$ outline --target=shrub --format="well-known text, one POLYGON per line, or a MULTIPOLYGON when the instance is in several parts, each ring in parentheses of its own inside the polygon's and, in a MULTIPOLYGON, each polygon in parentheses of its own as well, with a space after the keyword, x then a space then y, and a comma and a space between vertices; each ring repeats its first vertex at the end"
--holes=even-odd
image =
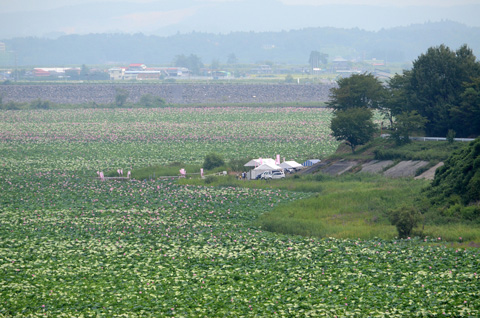
POLYGON ((419 222, 421 218, 421 214, 413 207, 402 207, 395 210, 392 210, 389 215, 391 223, 396 226, 399 238, 406 238, 411 235, 413 229, 419 222))
POLYGON ((217 178, 218 177, 212 176, 207 176, 205 179, 205 184, 211 184, 215 182, 216 182, 217 178))
POLYGON ((161 107, 165 105, 166 104, 165 100, 158 96, 154 96, 151 94, 146 94, 141 96, 139 104, 140 104, 140 106, 151 108, 156 107, 161 107))
POLYGON ((50 101, 43 101, 39 99, 36 100, 31 102, 30 107, 32 109, 50 109, 51 105, 50 101))
POLYGON ((129 94, 129 93, 127 90, 123 89, 116 89, 115 104, 118 107, 124 107, 128 98, 129 94))
POLYGON ((225 165, 225 163, 223 159, 219 154, 213 153, 211 153, 206 156, 203 164, 203 168, 207 170, 211 170, 218 167, 225 165))
POLYGON ((20 103, 12 102, 14 101, 10 101, 5 104, 2 104, 1 107, 2 109, 9 110, 20 110, 22 105, 20 103))
POLYGON ((449 129, 447 133, 446 138, 449 144, 453 143, 456 135, 456 132, 454 130, 450 129, 449 129))
POLYGON ((288 83, 294 83, 295 81, 292 75, 290 74, 288 74, 285 78, 285 82, 288 83))

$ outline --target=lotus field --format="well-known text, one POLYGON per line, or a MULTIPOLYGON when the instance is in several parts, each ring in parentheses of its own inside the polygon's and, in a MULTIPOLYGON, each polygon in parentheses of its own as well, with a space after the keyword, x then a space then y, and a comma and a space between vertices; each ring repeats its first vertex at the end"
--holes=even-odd
POLYGON ((272 157, 278 154, 292 160, 302 160, 326 156, 336 149, 338 142, 332 138, 328 127, 331 114, 329 110, 321 109, 289 108, 167 108, 163 109, 107 110, 94 109, 36 112, 0 112, 0 137, 7 152, 4 156, 4 166, 17 165, 21 162, 25 163, 22 168, 50 171, 54 169, 95 173, 98 169, 103 170, 122 168, 127 169, 171 162, 202 163, 206 154, 216 152, 222 155, 226 160, 247 157, 272 157))
POLYGON ((301 160, 325 156, 333 151, 337 144, 329 135, 330 111, 322 109, 285 108, 177 108, 122 110, 6 111, 0 113, 0 317, 309 317, 385 317, 428 316, 451 317, 480 315, 479 249, 448 249, 439 238, 386 241, 378 240, 343 240, 289 236, 267 232, 255 226, 255 220, 261 214, 313 194, 273 190, 238 188, 219 188, 181 185, 172 180, 99 181, 95 171, 114 169, 133 170, 140 167, 177 161, 200 164, 207 153, 214 151, 227 158, 248 157, 271 157, 278 153, 288 159, 301 160))

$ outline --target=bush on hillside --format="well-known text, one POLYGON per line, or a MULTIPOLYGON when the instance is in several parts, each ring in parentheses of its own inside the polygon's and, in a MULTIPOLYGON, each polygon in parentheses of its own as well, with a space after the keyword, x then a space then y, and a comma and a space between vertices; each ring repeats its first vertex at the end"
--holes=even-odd
POLYGON ((432 207, 439 210, 444 214, 451 214, 452 210, 448 212, 451 206, 459 204, 464 207, 471 206, 477 206, 477 208, 469 208, 467 213, 453 213, 463 217, 468 215, 468 219, 476 218, 480 216, 479 210, 480 198, 480 138, 478 138, 466 147, 456 152, 445 161, 445 165, 437 170, 435 177, 431 185, 426 191, 426 195, 429 199, 432 207))

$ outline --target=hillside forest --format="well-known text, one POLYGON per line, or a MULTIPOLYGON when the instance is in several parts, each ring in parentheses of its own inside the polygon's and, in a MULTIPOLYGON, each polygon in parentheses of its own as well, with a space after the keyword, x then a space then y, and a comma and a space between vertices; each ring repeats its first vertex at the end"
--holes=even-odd
POLYGON ((354 29, 345 29, 325 27, 275 32, 234 32, 227 34, 215 34, 195 32, 164 37, 140 34, 106 34, 66 35, 55 38, 22 37, 9 39, 0 39, 6 46, 6 50, 0 58, 3 65, 33 66, 88 65, 118 65, 132 63, 144 63, 148 65, 173 65, 177 56, 192 54, 199 57, 202 63, 209 64, 214 61, 224 64, 236 64, 269 63, 293 65, 306 65, 309 61, 309 56, 312 51, 317 51, 328 56, 328 62, 340 57, 350 61, 379 60, 389 63, 406 63, 410 66, 411 61, 429 47, 444 44, 456 48, 467 42, 475 53, 480 51, 480 28, 470 27, 450 21, 443 21, 381 30, 377 32, 354 29))

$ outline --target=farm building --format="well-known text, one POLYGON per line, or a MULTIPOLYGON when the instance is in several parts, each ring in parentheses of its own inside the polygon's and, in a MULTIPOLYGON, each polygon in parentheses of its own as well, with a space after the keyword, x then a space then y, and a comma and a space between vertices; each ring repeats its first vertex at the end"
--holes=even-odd
POLYGON ((124 67, 117 67, 109 69, 110 79, 113 80, 159 80, 162 76, 171 77, 177 77, 184 76, 189 74, 189 69, 182 67, 169 67, 147 68, 145 64, 135 63, 134 64, 130 64, 128 68, 124 67))
POLYGON ((113 68, 109 69, 110 80, 119 80, 124 79, 125 71, 126 68, 120 67, 118 68, 113 68))

